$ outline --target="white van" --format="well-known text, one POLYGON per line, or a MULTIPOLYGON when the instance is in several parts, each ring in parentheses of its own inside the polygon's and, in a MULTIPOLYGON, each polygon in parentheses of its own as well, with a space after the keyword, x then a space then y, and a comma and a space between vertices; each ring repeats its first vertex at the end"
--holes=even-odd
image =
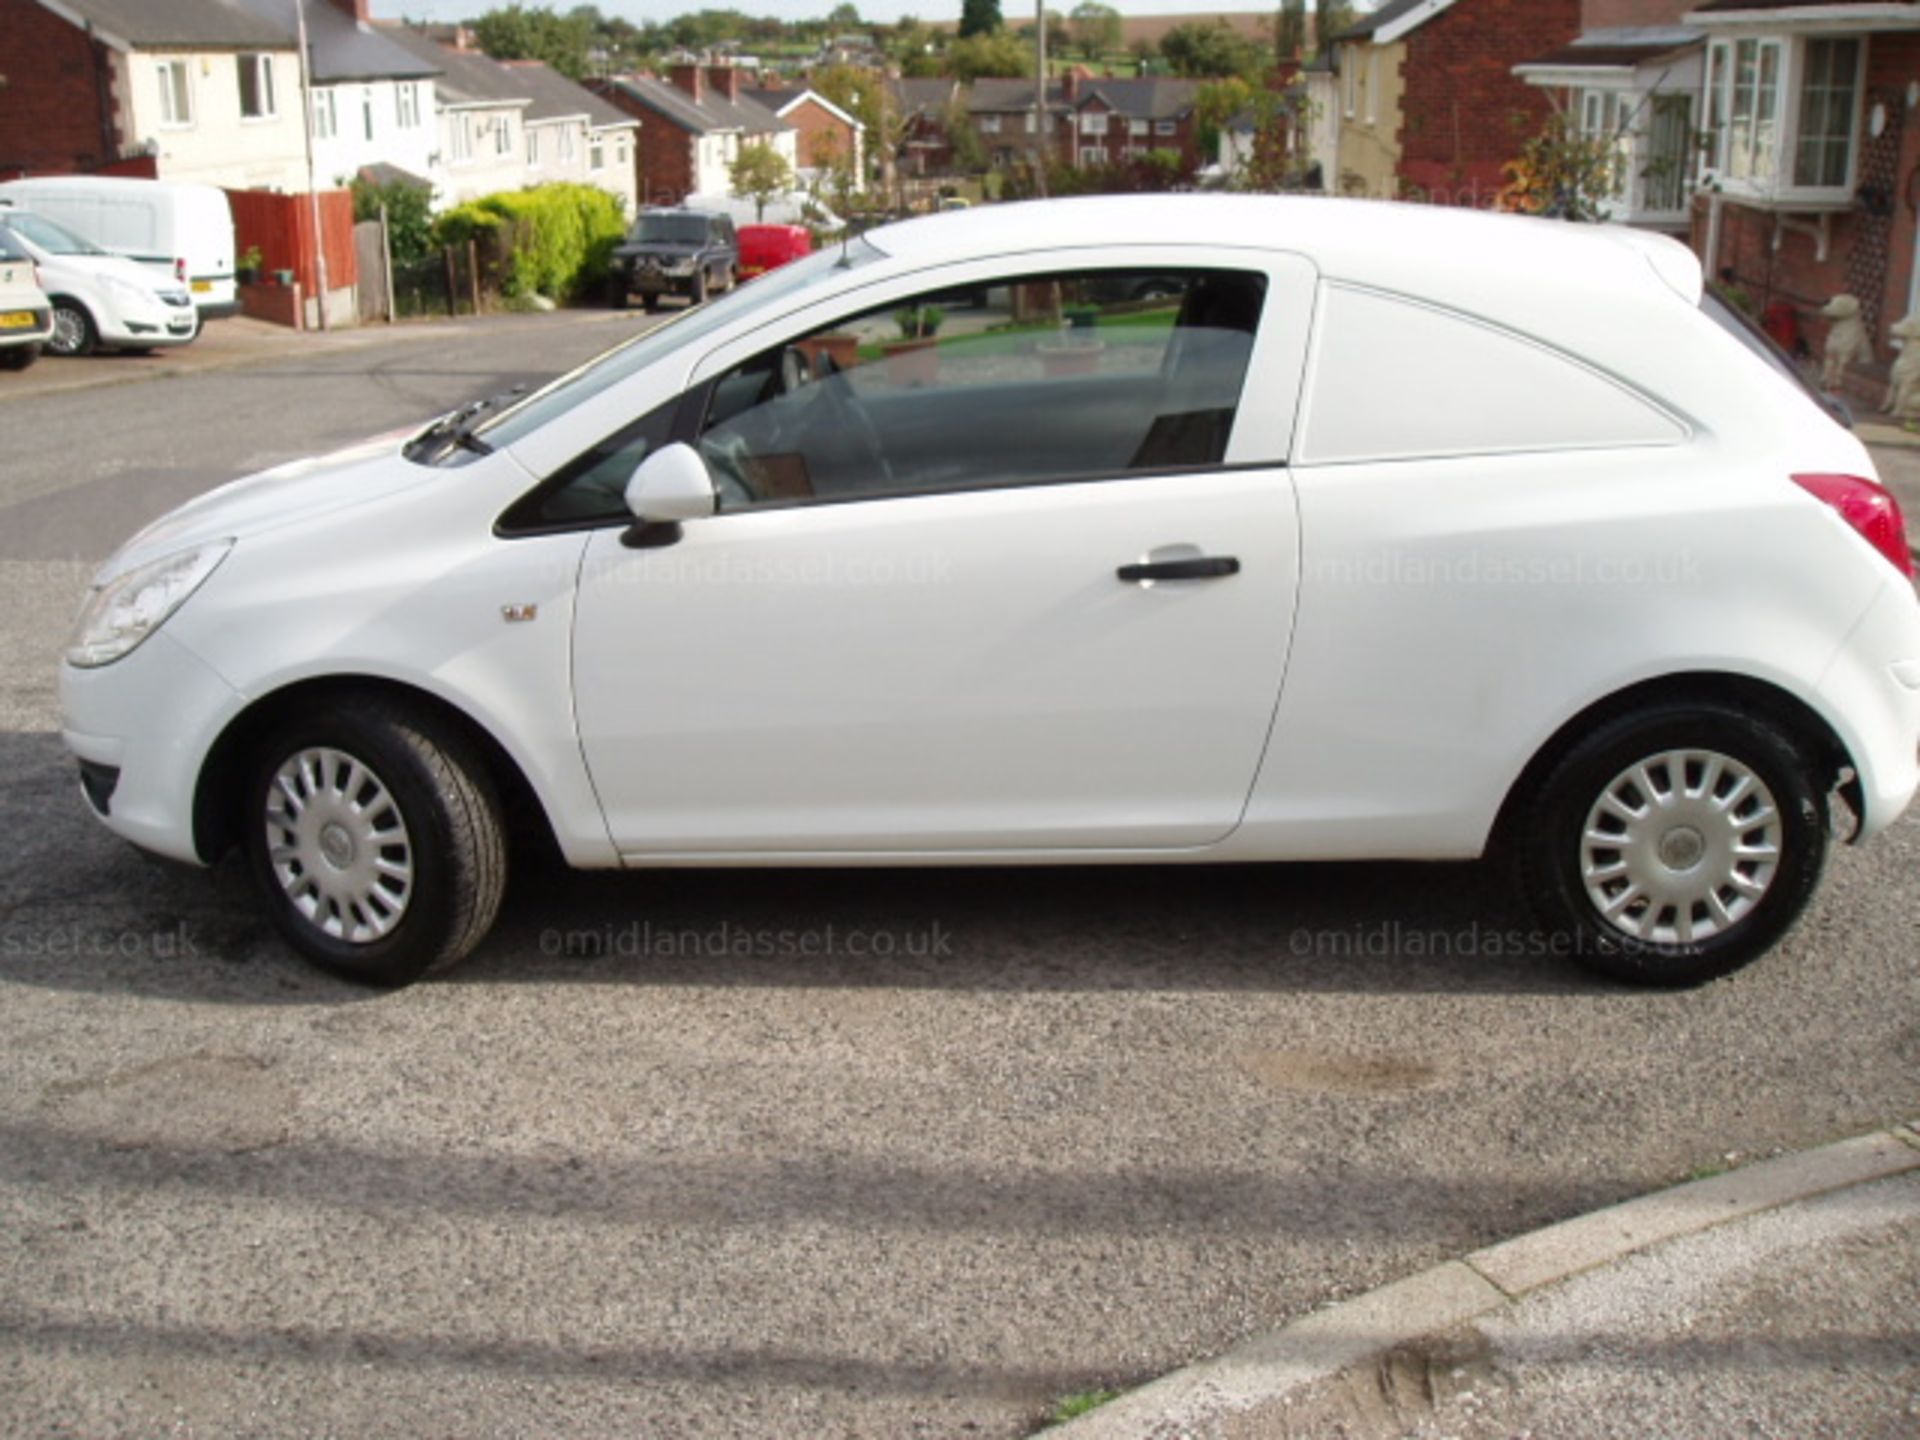
POLYGON ((225 191, 211 185, 132 178, 73 175, 0 182, 0 212, 10 205, 48 217, 111 253, 139 261, 165 280, 188 287, 201 320, 231 315, 239 309, 234 277, 234 227, 225 191))

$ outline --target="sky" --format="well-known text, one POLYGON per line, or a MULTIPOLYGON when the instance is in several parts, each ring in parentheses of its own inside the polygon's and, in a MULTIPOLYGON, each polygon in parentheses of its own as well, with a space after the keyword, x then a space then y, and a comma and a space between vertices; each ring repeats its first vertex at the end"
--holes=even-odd
MULTIPOLYGON (((705 8, 736 9, 753 16, 773 15, 787 21, 823 17, 833 8, 837 0, 594 0, 603 14, 622 16, 633 21, 664 21, 680 14, 705 8)), ((373 0, 373 14, 384 19, 457 20, 482 14, 508 0, 373 0)), ((1150 15, 1184 13, 1204 15, 1277 9, 1277 3, 1222 3, 1218 0, 1105 0, 1124 14, 1150 15)), ((857 0, 865 19, 888 22, 909 14, 925 20, 958 20, 961 0, 857 0)), ((1002 0, 1003 16, 1015 21, 1033 13, 1034 5, 1016 0, 1002 0)), ((546 7, 564 12, 579 0, 552 0, 546 7)), ((1068 12, 1078 0, 1054 0, 1050 8, 1068 12)), ((541 8, 539 0, 533 0, 529 8, 541 8)))

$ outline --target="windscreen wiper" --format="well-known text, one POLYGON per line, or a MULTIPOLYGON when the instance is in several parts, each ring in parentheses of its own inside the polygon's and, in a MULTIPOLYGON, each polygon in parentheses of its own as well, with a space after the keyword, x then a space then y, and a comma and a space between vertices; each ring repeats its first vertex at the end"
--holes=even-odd
POLYGON ((492 454, 495 447, 474 433, 473 427, 485 413, 525 392, 526 385, 519 385, 501 393, 469 402, 432 423, 405 446, 403 452, 408 459, 423 463, 434 463, 453 448, 461 448, 478 455, 492 454))

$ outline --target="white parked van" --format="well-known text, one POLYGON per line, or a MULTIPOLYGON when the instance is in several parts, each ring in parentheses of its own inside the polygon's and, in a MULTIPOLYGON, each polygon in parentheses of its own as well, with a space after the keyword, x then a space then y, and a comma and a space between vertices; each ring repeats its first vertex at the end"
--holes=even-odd
POLYGON ((239 309, 234 277, 235 242, 231 211, 224 191, 212 185, 131 178, 75 175, 31 178, 0 183, 0 212, 10 205, 46 216, 112 254, 142 262, 159 276, 188 288, 201 320, 231 315, 239 309))

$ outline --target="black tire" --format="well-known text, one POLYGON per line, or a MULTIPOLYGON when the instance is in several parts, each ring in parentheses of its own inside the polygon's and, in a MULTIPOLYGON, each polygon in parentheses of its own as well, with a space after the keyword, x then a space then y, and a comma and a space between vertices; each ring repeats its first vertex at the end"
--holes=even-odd
POLYGON ((708 278, 705 270, 698 270, 692 278, 689 295, 691 306, 697 306, 704 303, 708 297, 708 278))
POLYGON ((643 307, 646 312, 651 313, 658 311, 660 297, 659 293, 654 291, 648 291, 643 293, 643 307))
POLYGON ((1592 971, 1631 983, 1673 987, 1697 985, 1732 972, 1762 954, 1786 934, 1817 886, 1828 843, 1827 798, 1811 759, 1792 737, 1769 719, 1721 704, 1668 702, 1616 718, 1585 737, 1553 766, 1518 819, 1520 880, 1557 953, 1568 953, 1592 971), (1642 764, 1647 785, 1629 773, 1642 764))
POLYGON ((497 914, 507 878, 507 843, 502 808, 479 750, 464 735, 428 714, 384 699, 328 704, 281 727, 259 748, 246 790, 241 825, 252 874, 274 924, 299 954, 348 978, 385 986, 406 985, 457 961, 480 943, 497 914), (406 884, 385 877, 363 886, 348 869, 383 861, 407 863, 406 884), (315 752, 358 763, 384 796, 350 777, 355 773, 315 752), (310 761, 289 792, 276 778, 300 756, 310 761), (331 899, 311 876, 342 877, 331 899), (343 783, 360 802, 343 811, 340 792, 343 783), (363 897, 341 905, 337 894, 356 890, 363 897), (366 831, 351 833, 365 816, 366 831))
POLYGON ((98 330, 86 308, 71 299, 61 298, 53 301, 54 317, 54 331, 46 347, 52 354, 70 357, 90 356, 98 346, 98 330))
POLYGON ((615 279, 608 284, 607 301, 610 308, 617 310, 626 310, 629 306, 629 291, 624 279, 615 279))
POLYGON ((29 345, 9 347, 0 351, 0 369, 15 371, 22 371, 28 368, 38 359, 42 347, 38 343, 29 345))

